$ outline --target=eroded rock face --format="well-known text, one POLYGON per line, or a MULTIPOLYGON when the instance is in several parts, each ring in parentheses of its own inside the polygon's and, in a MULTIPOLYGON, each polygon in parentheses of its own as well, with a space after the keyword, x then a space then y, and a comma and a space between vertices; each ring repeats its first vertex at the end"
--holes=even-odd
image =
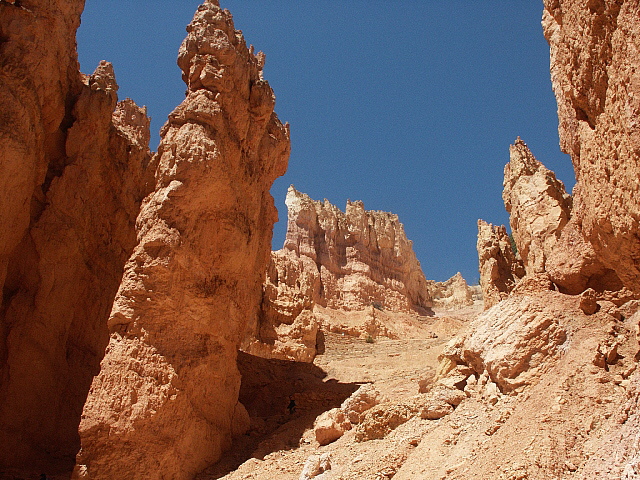
POLYGON ((477 287, 470 287, 462 276, 460 272, 444 282, 435 282, 433 286, 432 293, 434 306, 445 308, 449 310, 454 310, 474 305, 474 297, 477 287))
POLYGON ((383 308, 400 311, 425 310, 433 306, 429 286, 397 215, 376 211, 366 211, 362 202, 347 202, 345 214, 327 201, 317 202, 290 186, 286 200, 288 211, 288 227, 283 250, 292 252, 299 258, 307 257, 315 263, 320 280, 320 289, 313 288, 314 302, 324 306, 349 310, 359 310, 378 302, 383 308))
POLYGON ((556 245, 562 230, 569 220, 571 213, 571 196, 566 193, 563 183, 556 178, 554 173, 537 160, 523 141, 518 137, 514 145, 510 145, 510 160, 505 167, 503 197, 505 207, 510 216, 510 223, 512 234, 527 275, 531 275, 544 272, 546 260, 556 245))
POLYGON ((507 297, 517 283, 525 274, 524 267, 520 258, 513 250, 509 236, 504 226, 494 226, 482 220, 478 220, 478 231, 477 248, 479 259, 480 285, 484 302, 484 308, 488 309, 507 297))
POLYGON ((186 99, 172 112, 161 133, 155 191, 145 198, 137 223, 138 244, 125 267, 125 273, 109 321, 111 336, 100 374, 94 380, 81 422, 82 450, 79 462, 92 478, 115 478, 125 469, 132 478, 187 478, 219 458, 222 451, 230 446, 232 433, 240 433, 246 425, 246 413, 238 400, 240 377, 236 364, 237 351, 249 322, 254 322, 260 306, 264 276, 269 260, 271 233, 277 214, 269 190, 274 179, 285 172, 290 148, 288 127, 281 124, 274 112, 275 96, 261 74, 264 55, 253 56, 240 32, 235 30, 230 12, 221 9, 217 1, 209 0, 198 8, 179 53, 178 62, 188 87, 186 99))
POLYGON ((111 65, 103 61, 92 76, 80 75, 75 48, 75 35, 84 1, 54 1, 43 3, 26 0, 17 4, 0 2, 0 109, 3 115, 0 124, 0 278, 3 292, 0 314, 0 465, 22 471, 70 472, 80 443, 77 430, 84 402, 108 340, 106 323, 125 263, 136 242, 134 223, 142 199, 150 190, 149 119, 130 99, 117 104, 117 86, 111 65))
POLYGON ((552 251, 548 255, 545 268, 551 279, 563 293, 575 295, 591 288, 599 292, 619 290, 623 285, 615 271, 604 266, 591 244, 583 235, 578 219, 572 218, 562 231, 559 239, 552 251))
MULTIPOLYGON (((243 346, 243 351, 263 357, 312 362, 321 341, 319 330, 323 316, 314 312, 315 306, 351 311, 370 309, 426 313, 433 304, 432 297, 435 282, 427 281, 397 216, 386 212, 365 211, 362 202, 348 202, 345 214, 327 201, 321 202, 315 201, 291 186, 287 192, 288 227, 283 249, 272 253, 263 292, 261 312, 253 331, 243 346)), ((457 281, 439 287, 440 294, 453 302, 466 301, 455 288, 461 286, 457 281)), ((375 338, 381 325, 376 325, 374 312, 366 331, 375 338)))
MULTIPOLYGON (((622 284, 635 291, 640 290, 640 240, 637 234, 640 224, 640 201, 638 175, 640 167, 640 73, 638 69, 640 26, 637 21, 638 7, 637 1, 592 1, 586 5, 576 0, 545 0, 543 23, 545 36, 550 45, 552 83, 558 105, 560 142, 562 150, 571 155, 577 179, 573 213, 580 230, 604 266, 616 274, 622 284)), ((617 280, 609 273, 608 288, 617 280)))

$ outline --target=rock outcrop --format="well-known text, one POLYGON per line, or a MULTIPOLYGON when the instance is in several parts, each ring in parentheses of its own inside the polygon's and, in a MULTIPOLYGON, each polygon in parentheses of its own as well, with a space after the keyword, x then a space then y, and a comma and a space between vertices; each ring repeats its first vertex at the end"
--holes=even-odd
POLYGON ((640 291, 640 238, 637 234, 640 226, 640 201, 638 177, 640 165, 640 73, 637 68, 640 27, 637 20, 639 4, 635 1, 591 1, 586 5, 576 0, 545 0, 543 20, 544 34, 550 46, 552 84, 558 104, 560 142, 562 150, 570 155, 575 169, 577 184, 575 189, 573 214, 576 224, 575 230, 593 249, 595 255, 609 272, 601 281, 603 287, 612 290, 621 284, 635 291, 640 291))
POLYGON ((518 137, 514 145, 510 145, 510 160, 504 168, 504 187, 502 195, 506 210, 510 215, 510 224, 513 238, 527 275, 531 275, 544 272, 546 260, 554 248, 564 227, 568 222, 571 215, 571 196, 567 194, 563 183, 556 178, 554 173, 537 160, 523 141, 518 137))
POLYGON ((38 472, 70 472, 80 445, 77 429, 86 397, 108 341, 107 318, 127 260, 136 242, 134 223, 142 199, 150 191, 153 170, 149 165, 149 119, 130 99, 117 104, 117 86, 111 65, 103 61, 92 76, 80 75, 75 46, 75 36, 84 2, 53 0, 45 3, 26 0, 19 2, 0 2, 0 111, 0 223, 0 283, 3 293, 0 313, 0 468, 28 475, 38 472))
POLYGON ((316 269, 320 282, 314 302, 324 306, 349 310, 360 310, 369 305, 376 303, 385 308, 398 311, 418 310, 423 311, 432 307, 429 283, 426 279, 397 215, 378 211, 366 211, 362 202, 348 202, 344 213, 327 201, 321 202, 310 199, 306 194, 299 192, 292 186, 288 191, 286 202, 288 209, 288 227, 283 250, 293 252, 297 258, 308 257, 317 265, 316 269))
POLYGON ((462 276, 460 272, 444 282, 435 282, 432 288, 433 306, 450 310, 454 310, 474 305, 474 297, 481 297, 481 293, 477 291, 479 286, 470 287, 462 276))
POLYGON ((548 366, 548 359, 556 354, 567 339, 566 326, 570 323, 572 314, 578 314, 578 300, 569 305, 564 296, 556 292, 549 292, 535 296, 514 295, 480 315, 469 327, 467 336, 455 337, 442 354, 443 361, 450 361, 452 365, 465 365, 471 367, 477 376, 485 374, 497 385, 501 392, 508 392, 534 382, 548 366))
POLYGON ((145 198, 137 223, 138 243, 125 268, 124 276, 108 323, 111 336, 99 375, 95 378, 84 411, 80 429, 82 444, 78 470, 96 479, 119 477, 124 470, 132 478, 190 478, 198 471, 217 460, 223 450, 231 446, 231 435, 242 433, 248 426, 248 415, 238 400, 240 377, 236 363, 237 353, 247 325, 256 319, 260 306, 264 273, 268 267, 272 227, 278 216, 269 192, 273 180, 285 172, 290 148, 288 126, 282 125, 274 112, 275 96, 261 74, 265 56, 248 49, 240 31, 236 31, 230 13, 220 8, 217 0, 208 0, 197 9, 177 58, 188 88, 186 98, 171 114, 161 133, 155 191, 145 198))
POLYGON ((485 310, 508 297, 518 281, 525 275, 524 267, 520 258, 512 246, 511 240, 504 226, 494 226, 479 219, 478 226, 477 248, 479 259, 480 283, 485 310))
MULTIPOLYGON (((397 216, 386 212, 365 211, 362 202, 348 202, 345 214, 327 201, 315 201, 291 186, 287 192, 288 227, 283 249, 273 252, 264 287, 261 313, 253 334, 245 342, 243 350, 254 355, 300 361, 312 361, 320 344, 322 316, 314 311, 316 306, 345 311, 357 311, 372 310, 371 318, 364 327, 367 334, 376 335, 375 315, 373 309, 407 312, 427 313, 433 304, 432 294, 435 282, 427 281, 397 216)), ((442 297, 455 304, 468 302, 467 290, 458 292, 461 282, 451 280, 448 284, 440 286, 437 290, 442 297)))
POLYGON ((486 225, 479 227, 478 249, 480 261, 481 281, 490 286, 490 290, 501 292, 500 295, 488 293, 485 297, 485 307, 489 307, 511 292, 522 276, 527 275, 530 281, 542 274, 547 276, 560 291, 569 294, 578 294, 590 287, 599 292, 619 290, 623 286, 615 271, 604 266, 591 244, 582 232, 579 218, 572 216, 572 199, 556 176, 536 159, 522 140, 518 138, 510 148, 510 162, 505 166, 503 198, 506 210, 510 213, 511 240, 517 254, 515 259, 509 259, 508 250, 492 248, 488 238, 503 238, 502 245, 506 245, 506 232, 490 234, 486 225), (518 273, 511 278, 506 272, 510 269, 516 271, 521 263, 525 273, 518 273), (489 275, 497 275, 494 280, 489 280, 489 275), (503 265, 496 270, 495 265, 503 265))

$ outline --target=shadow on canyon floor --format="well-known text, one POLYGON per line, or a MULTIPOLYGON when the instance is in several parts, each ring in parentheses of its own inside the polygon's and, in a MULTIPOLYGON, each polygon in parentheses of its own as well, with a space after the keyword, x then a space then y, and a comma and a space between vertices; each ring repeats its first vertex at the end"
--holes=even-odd
POLYGON ((197 477, 203 480, 219 479, 234 470, 250 458, 264 459, 269 453, 298 448, 306 429, 311 428, 316 417, 322 412, 338 406, 355 391, 359 388, 360 383, 341 383, 332 379, 324 381, 328 374, 314 364, 261 358, 239 351, 238 364, 242 377, 240 400, 246 408, 251 418, 251 427, 247 434, 234 438, 231 450, 216 464, 210 467, 197 477), (297 406, 291 414, 287 408, 292 398, 297 406))

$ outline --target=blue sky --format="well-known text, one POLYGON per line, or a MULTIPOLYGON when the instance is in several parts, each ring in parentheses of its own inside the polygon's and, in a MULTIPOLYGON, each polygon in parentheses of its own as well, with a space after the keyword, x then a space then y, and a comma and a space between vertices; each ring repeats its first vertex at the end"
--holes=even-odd
MULTIPOLYGON (((233 13, 236 29, 242 30, 248 43, 266 53, 265 76, 277 94, 276 110, 281 120, 291 123, 292 152, 287 175, 277 180, 272 190, 281 220, 274 229, 274 250, 282 246, 286 224, 285 194, 290 183, 316 200, 326 198, 343 210, 347 199, 364 201, 366 209, 390 211, 399 215, 428 279, 443 281, 460 271, 471 284, 478 280, 476 241, 478 217, 498 225, 509 222, 501 198, 503 168, 508 159, 508 146, 520 135, 535 155, 571 189, 575 180, 569 157, 559 151, 556 108, 549 77, 549 50, 541 30, 542 1, 332 0, 313 2, 297 0, 220 0, 233 13)), ((199 0, 122 0, 115 2, 87 1, 77 39, 82 72, 91 73, 101 59, 113 62, 121 99, 128 97, 147 107, 152 120, 152 151, 158 144, 158 132, 170 111, 183 100, 185 87, 176 64, 177 51, 199 0)))

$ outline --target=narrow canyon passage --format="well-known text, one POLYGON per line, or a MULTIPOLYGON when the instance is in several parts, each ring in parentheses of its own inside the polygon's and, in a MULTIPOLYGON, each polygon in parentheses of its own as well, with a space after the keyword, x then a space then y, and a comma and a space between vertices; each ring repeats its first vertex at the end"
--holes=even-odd
MULTIPOLYGON (((372 384, 380 393, 394 402, 409 401, 418 391, 420 380, 428 380, 434 375, 438 362, 437 357, 446 343, 477 310, 472 308, 452 316, 425 317, 397 315, 397 322, 405 323, 410 332, 400 339, 380 337, 368 342, 366 338, 332 332, 325 334, 325 353, 317 356, 313 364, 261 358, 240 352, 238 366, 242 376, 240 400, 245 406, 251 418, 251 426, 247 434, 234 438, 233 446, 218 463, 205 470, 197 478, 201 480, 250 478, 257 479, 280 478, 298 479, 307 458, 314 453, 342 449, 337 441, 321 448, 314 435, 314 422, 322 413, 337 407, 363 384, 372 384), (292 415, 286 410, 291 398, 295 400, 296 410, 292 415)), ((344 451, 352 458, 359 457, 353 450, 361 450, 362 454, 373 459, 382 458, 387 445, 384 441, 356 443, 348 439, 350 446, 344 451), (380 452, 371 454, 371 448, 377 446, 380 452)), ((381 468, 377 461, 366 470, 381 468)))

